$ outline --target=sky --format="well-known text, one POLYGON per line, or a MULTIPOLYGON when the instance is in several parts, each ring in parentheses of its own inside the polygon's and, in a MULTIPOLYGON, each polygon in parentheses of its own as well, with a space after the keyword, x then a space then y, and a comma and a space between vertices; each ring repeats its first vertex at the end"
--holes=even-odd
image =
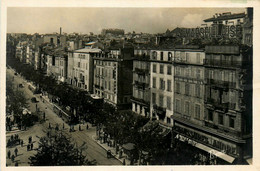
POLYGON ((245 12, 246 8, 74 8, 38 7, 9 7, 7 11, 7 33, 30 33, 28 34, 38 33, 43 34, 48 33, 59 32, 60 27, 62 27, 62 32, 71 33, 75 32, 85 34, 92 32, 96 34, 99 34, 103 28, 115 28, 124 29, 126 33, 135 31, 137 33, 143 32, 144 33, 163 33, 168 29, 172 30, 177 27, 196 27, 203 24, 203 20, 211 17, 216 13, 230 12, 235 13, 245 12))

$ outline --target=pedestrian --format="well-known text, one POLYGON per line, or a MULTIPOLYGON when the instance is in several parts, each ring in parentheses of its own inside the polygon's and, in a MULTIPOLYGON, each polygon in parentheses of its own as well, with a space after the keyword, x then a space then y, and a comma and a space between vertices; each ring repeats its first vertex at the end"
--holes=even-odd
POLYGON ((51 129, 51 124, 49 122, 49 129, 51 129))
POLYGON ((10 159, 11 155, 10 149, 7 154, 8 155, 8 159, 10 159))
POLYGON ((89 127, 87 123, 86 129, 87 127, 87 131, 89 127))
POLYGON ((21 147, 23 147, 23 140, 21 140, 21 147))
POLYGON ((12 162, 14 162, 15 156, 13 154, 11 157, 12 162))
POLYGON ((28 143, 27 147, 27 151, 31 150, 30 149, 30 145, 28 143))
POLYGON ((28 141, 30 144, 32 140, 31 135, 28 139, 28 141))
POLYGON ((123 163, 123 165, 126 165, 125 160, 124 158, 123 163))
POLYGON ((43 114, 43 118, 45 121, 45 111, 43 114))
POLYGON ((18 166, 18 162, 17 163, 16 161, 15 166, 18 166))
POLYGON ((15 152, 15 156, 17 156, 18 152, 18 149, 16 147, 14 151, 15 152))
POLYGON ((33 143, 31 143, 31 150, 33 150, 33 143))
POLYGON ((79 131, 81 131, 81 126, 79 124, 79 131))
POLYGON ((12 142, 14 138, 12 134, 11 136, 11 140, 12 142))
POLYGON ((63 131, 64 129, 64 122, 63 124, 63 131))

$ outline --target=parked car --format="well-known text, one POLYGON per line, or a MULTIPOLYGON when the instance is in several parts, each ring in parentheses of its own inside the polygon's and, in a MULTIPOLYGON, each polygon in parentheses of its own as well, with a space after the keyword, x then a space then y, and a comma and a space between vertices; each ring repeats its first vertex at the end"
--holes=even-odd
POLYGON ((40 102, 35 98, 37 97, 33 97, 32 99, 31 97, 31 101, 34 103, 40 102))

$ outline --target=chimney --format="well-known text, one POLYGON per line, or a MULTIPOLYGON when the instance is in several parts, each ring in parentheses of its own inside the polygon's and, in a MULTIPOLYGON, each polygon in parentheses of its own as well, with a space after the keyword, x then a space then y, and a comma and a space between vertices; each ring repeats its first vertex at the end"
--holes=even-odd
POLYGON ((60 36, 62 33, 62 27, 60 27, 60 36))

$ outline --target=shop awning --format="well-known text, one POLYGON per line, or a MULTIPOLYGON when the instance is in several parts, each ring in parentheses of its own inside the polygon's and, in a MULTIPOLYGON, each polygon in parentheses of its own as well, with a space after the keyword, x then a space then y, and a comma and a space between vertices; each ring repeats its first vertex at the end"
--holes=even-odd
MULTIPOLYGON (((211 148, 207 146, 192 140, 189 140, 189 143, 196 147, 200 149, 216 156, 219 158, 220 158, 230 163, 234 163, 232 162, 236 159, 235 158, 226 154, 211 148)), ((182 141, 188 140, 187 139, 187 138, 183 136, 178 134, 176 137, 177 138, 182 141)))
POLYGON ((130 151, 134 149, 135 144, 131 143, 126 143, 128 144, 125 144, 121 147, 124 149, 130 151))

